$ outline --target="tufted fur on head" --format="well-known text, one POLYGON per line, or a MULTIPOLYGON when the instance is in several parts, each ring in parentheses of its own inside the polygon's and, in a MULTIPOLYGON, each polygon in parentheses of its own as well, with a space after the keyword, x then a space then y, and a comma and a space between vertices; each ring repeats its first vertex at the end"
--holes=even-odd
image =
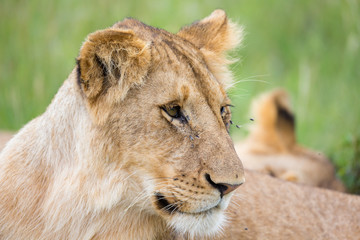
POLYGON ((236 60, 230 60, 227 55, 228 51, 237 48, 242 41, 243 35, 243 28, 228 19, 224 11, 220 10, 215 10, 211 15, 188 26, 183 27, 177 34, 182 37, 193 43, 204 55, 206 62, 210 69, 217 78, 225 80, 224 84, 227 89, 231 84, 232 78, 231 73, 227 68, 229 64, 236 60))

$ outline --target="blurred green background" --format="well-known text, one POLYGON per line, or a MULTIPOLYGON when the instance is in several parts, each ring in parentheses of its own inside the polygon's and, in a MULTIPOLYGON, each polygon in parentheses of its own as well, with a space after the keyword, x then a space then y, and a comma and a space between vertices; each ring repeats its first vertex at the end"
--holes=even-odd
MULTIPOLYGON (((233 121, 239 124, 249 123, 248 107, 252 98, 262 92, 278 87, 286 88, 290 93, 297 118, 297 134, 299 142, 306 146, 323 152, 333 160, 337 167, 338 173, 352 193, 360 193, 360 50, 360 2, 356 0, 211 0, 204 1, 186 0, 169 1, 123 0, 81 1, 66 0, 60 1, 38 0, 1 0, 0 8, 0 129, 17 130, 30 120, 45 111, 46 107, 74 66, 78 51, 87 34, 96 30, 105 28, 122 19, 129 16, 139 19, 148 24, 175 32, 182 26, 209 15, 215 8, 225 9, 229 17, 245 26, 246 34, 243 46, 236 54, 242 61, 232 66, 238 84, 230 91, 235 106, 233 121)), ((232 131, 233 138, 238 139, 246 136, 246 129, 232 131)))

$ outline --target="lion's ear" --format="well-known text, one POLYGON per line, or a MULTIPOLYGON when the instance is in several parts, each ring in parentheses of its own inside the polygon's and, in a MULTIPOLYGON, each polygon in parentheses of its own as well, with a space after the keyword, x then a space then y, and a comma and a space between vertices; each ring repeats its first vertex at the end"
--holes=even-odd
POLYGON ((98 31, 89 35, 82 47, 78 59, 78 69, 80 86, 83 92, 88 99, 93 102, 100 96, 104 94, 111 94, 114 101, 123 99, 130 88, 134 85, 141 84, 147 72, 150 62, 150 54, 147 43, 138 38, 131 30, 113 29, 112 28, 98 31))
POLYGON ((282 146, 282 148, 288 150, 296 144, 295 121, 295 117, 291 107, 289 95, 284 89, 277 89, 270 92, 263 94, 252 103, 252 114, 255 119, 255 124, 253 127, 252 132, 261 138, 264 144, 271 146, 282 146))
POLYGON ((236 24, 230 21, 223 10, 215 10, 211 15, 201 20, 183 28, 177 33, 177 35, 189 41, 199 48, 204 55, 206 61, 214 75, 218 78, 224 81, 225 85, 231 84, 231 75, 225 66, 233 62, 226 59, 226 52, 239 46, 243 37, 243 29, 236 24))
POLYGON ((216 53, 221 54, 226 51, 234 48, 238 46, 242 39, 242 28, 238 26, 227 18, 226 13, 222 10, 217 10, 213 11, 211 15, 188 26, 182 28, 177 34, 191 42, 200 49, 205 49, 216 53))

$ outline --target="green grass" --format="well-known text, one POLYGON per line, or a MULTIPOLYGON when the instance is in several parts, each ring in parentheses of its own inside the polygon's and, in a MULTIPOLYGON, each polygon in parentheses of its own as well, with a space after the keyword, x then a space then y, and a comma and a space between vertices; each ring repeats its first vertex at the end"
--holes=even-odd
MULTIPOLYGON (((339 169, 338 173, 352 192, 360 193, 359 177, 360 99, 360 3, 356 0, 301 1, 289 0, 224 0, 201 1, 187 0, 170 1, 166 0, 152 1, 139 0, 127 1, 112 0, 96 1, 90 0, 81 2, 69 0, 58 1, 38 0, 29 1, 21 0, 2 0, 0 7, 0 129, 17 130, 27 122, 44 111, 59 87, 73 68, 79 48, 88 33, 107 27, 127 16, 135 17, 149 24, 175 32, 183 25, 204 17, 217 7, 227 11, 229 16, 246 27, 246 36, 243 46, 236 55, 241 57, 242 61, 232 66, 238 83, 231 93, 234 104, 234 122, 240 123, 248 123, 248 107, 251 99, 259 93, 278 87, 286 88, 291 94, 297 118, 297 134, 300 144, 322 151, 332 158, 339 169)), ((237 130, 232 132, 235 138, 246 134, 245 130, 237 130)))

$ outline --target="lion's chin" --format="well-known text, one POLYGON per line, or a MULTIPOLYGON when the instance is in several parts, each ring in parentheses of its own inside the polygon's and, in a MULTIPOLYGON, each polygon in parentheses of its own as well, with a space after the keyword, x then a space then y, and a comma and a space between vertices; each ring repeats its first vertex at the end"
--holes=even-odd
POLYGON ((204 237, 210 237, 216 234, 222 233, 222 229, 226 222, 226 216, 225 211, 228 206, 230 202, 231 194, 226 195, 221 199, 213 204, 196 209, 192 209, 191 211, 185 211, 174 204, 170 204, 164 196, 157 192, 154 196, 154 205, 160 214, 163 216, 169 227, 175 231, 177 235, 186 236, 187 239, 198 239, 204 237))
POLYGON ((177 234, 186 236, 189 239, 198 239, 202 237, 210 237, 216 235, 221 234, 225 225, 227 221, 225 211, 230 201, 230 196, 225 196, 222 200, 217 206, 201 212, 193 213, 179 212, 175 212, 167 217, 167 222, 170 227, 175 230, 177 234))
POLYGON ((207 236, 212 236, 222 231, 222 228, 226 222, 226 218, 224 212, 225 211, 217 207, 210 210, 199 213, 194 214, 188 213, 177 213, 172 215, 167 221, 169 226, 175 230, 177 234, 186 236, 191 239, 196 239, 200 237, 207 236))

